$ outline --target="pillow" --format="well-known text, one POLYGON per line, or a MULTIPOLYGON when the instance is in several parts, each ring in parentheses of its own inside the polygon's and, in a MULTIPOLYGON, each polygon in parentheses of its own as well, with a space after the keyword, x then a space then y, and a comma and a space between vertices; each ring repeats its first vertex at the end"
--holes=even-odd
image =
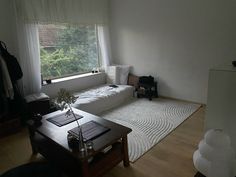
POLYGON ((107 83, 110 84, 120 84, 120 79, 119 74, 120 76, 119 72, 120 72, 119 68, 116 67, 118 66, 108 66, 106 69, 107 79, 107 83))
POLYGON ((117 66, 119 73, 119 84, 123 85, 127 85, 128 81, 128 77, 130 69, 130 66, 126 65, 119 65, 117 66))

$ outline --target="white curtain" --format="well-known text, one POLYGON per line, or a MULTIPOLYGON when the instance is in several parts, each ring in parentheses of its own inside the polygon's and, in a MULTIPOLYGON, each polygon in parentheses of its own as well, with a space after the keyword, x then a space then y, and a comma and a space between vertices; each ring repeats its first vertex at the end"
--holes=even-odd
POLYGON ((40 92, 41 86, 40 60, 39 41, 37 27, 37 23, 64 23, 80 25, 81 24, 91 24, 98 25, 98 33, 99 43, 101 47, 101 52, 103 60, 104 65, 107 66, 110 64, 110 54, 109 33, 107 25, 108 23, 108 9, 109 5, 108 0, 14 0, 15 4, 15 9, 17 20, 18 41, 20 58, 20 63, 22 67, 23 72, 22 87, 24 95, 40 92))
POLYGON ((17 5, 17 13, 22 20, 29 22, 43 22, 48 23, 52 22, 78 24, 108 24, 108 9, 109 5, 108 0, 15 0, 17 5))
POLYGON ((21 81, 21 91, 22 89, 24 95, 26 95, 40 92, 41 88, 40 60, 38 31, 37 24, 30 24, 20 23, 20 21, 19 20, 17 24, 18 42, 18 47, 19 51, 20 61, 19 61, 22 68, 23 73, 23 77, 21 81))
POLYGON ((101 52, 101 57, 102 61, 101 61, 103 69, 107 70, 107 66, 110 66, 111 62, 111 51, 110 40, 109 29, 107 25, 98 25, 97 28, 98 40, 101 52))

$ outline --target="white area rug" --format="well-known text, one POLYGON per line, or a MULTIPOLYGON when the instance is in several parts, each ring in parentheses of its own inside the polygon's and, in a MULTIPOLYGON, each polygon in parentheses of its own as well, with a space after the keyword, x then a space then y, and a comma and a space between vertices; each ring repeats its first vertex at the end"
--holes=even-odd
POLYGON ((100 116, 106 119, 128 127, 132 129, 132 132, 128 136, 129 159, 132 163, 136 160, 166 136, 179 125, 198 109, 200 106, 199 104, 195 104, 179 101, 168 99, 162 99, 158 98, 151 101, 147 99, 133 99, 121 106, 112 110, 102 113, 100 116))

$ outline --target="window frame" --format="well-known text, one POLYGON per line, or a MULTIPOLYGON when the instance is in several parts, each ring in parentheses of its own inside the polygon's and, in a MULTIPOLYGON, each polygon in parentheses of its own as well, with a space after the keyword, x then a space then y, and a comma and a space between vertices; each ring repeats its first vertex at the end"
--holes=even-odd
MULTIPOLYGON (((48 80, 51 84, 53 80, 56 80, 60 79, 65 80, 70 80, 69 78, 74 76, 78 76, 90 73, 92 73, 93 69, 100 70, 101 64, 101 49, 99 43, 98 35, 97 26, 98 25, 94 24, 94 29, 96 40, 96 52, 97 50, 96 59, 96 67, 95 67, 91 70, 90 70, 83 72, 76 72, 71 74, 67 74, 62 76, 58 76, 52 77, 49 79, 46 78, 46 79, 43 78, 42 69, 42 65, 40 64, 41 77, 42 85, 44 85, 48 84, 47 82, 48 80), (66 78, 64 79, 62 78, 66 78)), ((74 26, 71 24, 55 23, 46 24, 42 23, 39 24, 42 25, 51 25, 49 24, 58 25, 65 25, 63 26, 69 25, 74 26)), ((39 52, 41 48, 40 42, 39 40, 39 52)), ((41 64, 41 54, 39 55, 40 61, 41 64)), ((38 33, 38 37, 40 40, 39 31, 38 33)))

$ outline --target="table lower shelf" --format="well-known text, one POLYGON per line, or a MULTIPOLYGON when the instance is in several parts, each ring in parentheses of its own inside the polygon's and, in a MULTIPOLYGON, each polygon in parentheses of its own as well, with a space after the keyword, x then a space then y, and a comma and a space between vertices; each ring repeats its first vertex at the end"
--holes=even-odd
MULTIPOLYGON (((81 161, 72 154, 66 151, 62 148, 56 144, 52 143, 44 137, 37 133, 36 133, 33 139, 34 146, 35 146, 38 152, 42 155, 48 160, 52 162, 62 170, 70 176, 83 176, 84 172, 84 166, 82 165, 86 164, 81 161)), ((116 142, 112 144, 112 148, 107 152, 106 153, 100 152, 93 156, 91 162, 87 162, 87 166, 86 177, 99 177, 103 175, 109 170, 111 169, 118 164, 124 159, 124 153, 122 149, 122 143, 120 142, 116 142)))
POLYGON ((112 145, 112 149, 110 150, 106 153, 101 152, 97 154, 89 164, 89 176, 93 177, 97 177, 102 175, 106 172, 111 169, 115 166, 122 161, 124 156, 122 150, 122 144, 117 142, 112 145))

